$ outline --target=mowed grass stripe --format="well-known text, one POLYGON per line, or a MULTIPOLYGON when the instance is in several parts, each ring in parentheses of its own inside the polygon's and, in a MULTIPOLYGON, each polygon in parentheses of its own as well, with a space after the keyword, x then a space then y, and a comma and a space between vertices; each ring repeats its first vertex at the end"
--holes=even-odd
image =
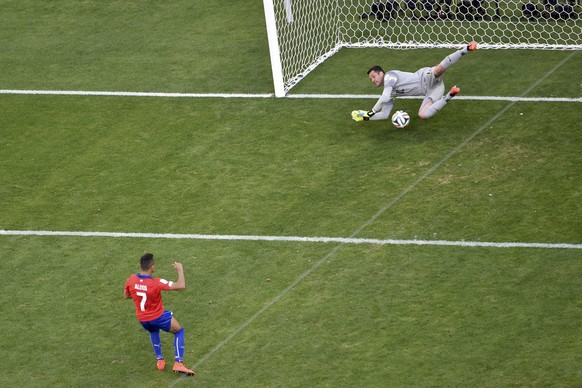
MULTIPOLYGON (((446 155, 441 160, 434 164, 414 182, 398 195, 390 201, 367 221, 362 224, 351 234, 350 238, 353 238, 370 225, 387 210, 413 190, 429 176, 467 145, 470 141, 483 132, 495 121, 516 104, 516 101, 512 101, 489 119, 486 123, 482 125, 446 155)), ((199 360, 192 368, 196 368, 203 363, 226 345, 231 339, 235 337, 249 325, 253 323, 256 319, 293 289, 313 272, 323 263, 335 255, 345 244, 341 243, 334 247, 326 254, 322 257, 310 268, 298 277, 280 293, 240 325, 223 340, 217 344, 214 348, 199 360)), ((526 95, 536 88, 543 80, 549 77, 558 69, 571 58, 575 54, 571 54, 555 66, 523 92, 522 96, 526 95)), ((169 386, 173 386, 184 378, 182 376, 169 386)))

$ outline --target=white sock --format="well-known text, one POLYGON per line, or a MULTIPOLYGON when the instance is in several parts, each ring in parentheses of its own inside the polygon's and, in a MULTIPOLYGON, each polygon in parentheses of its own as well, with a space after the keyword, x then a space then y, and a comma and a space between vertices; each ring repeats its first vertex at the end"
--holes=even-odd
POLYGON ((446 69, 453 65, 459 61, 463 55, 465 55, 468 51, 467 47, 464 47, 464 48, 457 51, 451 54, 441 61, 441 66, 446 69))
POLYGON ((445 97, 449 95, 448 94, 447 95, 442 97, 442 98, 435 102, 428 108, 424 114, 425 118, 430 118, 437 114, 446 104, 450 98, 448 99, 445 97))

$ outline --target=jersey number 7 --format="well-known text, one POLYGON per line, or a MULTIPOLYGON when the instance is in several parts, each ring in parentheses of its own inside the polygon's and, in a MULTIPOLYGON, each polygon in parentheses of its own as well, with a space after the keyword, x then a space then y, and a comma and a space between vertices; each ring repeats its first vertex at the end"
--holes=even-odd
POLYGON ((143 313, 145 310, 145 306, 147 298, 147 294, 143 292, 136 292, 137 295, 141 297, 140 308, 140 309, 143 313))

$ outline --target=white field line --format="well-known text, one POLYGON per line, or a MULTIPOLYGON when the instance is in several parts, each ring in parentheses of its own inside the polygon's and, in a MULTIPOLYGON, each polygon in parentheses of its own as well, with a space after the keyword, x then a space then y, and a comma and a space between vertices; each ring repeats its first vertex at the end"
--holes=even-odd
MULTIPOLYGON (((464 96, 460 95, 455 97, 455 100, 491 101, 501 101, 524 102, 582 102, 582 98, 542 97, 524 97, 502 96, 464 96)), ((297 94, 295 95, 289 95, 285 98, 296 98, 331 99, 378 99, 380 95, 362 95, 340 94, 297 94)), ((421 97, 401 96, 396 98, 400 99, 424 99, 421 97)))
MULTIPOLYGON (((123 91, 119 92, 111 91, 77 91, 55 90, 0 90, 0 94, 9 95, 30 95, 87 96, 139 97, 178 98, 274 98, 274 93, 256 94, 234 93, 175 93, 153 92, 131 92, 123 91)), ((456 96, 454 100, 499 101, 528 102, 563 102, 570 103, 577 102, 582 103, 582 98, 550 97, 523 97, 501 96, 461 96, 456 96)), ((330 94, 291 94, 284 97, 292 99, 378 99, 379 95, 330 94)), ((422 99, 422 97, 399 97, 399 99, 422 99)))
POLYGON ((269 98, 274 97, 274 94, 239 94, 235 93, 231 94, 225 93, 175 93, 153 92, 127 92, 123 91, 119 92, 113 91, 77 91, 55 90, 0 90, 0 94, 33 95, 64 95, 68 96, 72 95, 79 96, 103 96, 126 97, 155 97, 178 98, 269 98))
POLYGON ((533 248, 556 249, 582 249, 582 244, 560 243, 537 243, 515 242, 491 242, 469 241, 424 240, 382 239, 359 238, 329 237, 274 236, 244 235, 226 235, 192 234, 154 233, 97 232, 69 231, 48 231, 0 230, 0 235, 9 236, 49 236, 72 237, 96 237, 119 238, 163 239, 194 240, 250 241, 291 242, 320 243, 355 244, 390 245, 412 245, 435 246, 480 247, 503 248, 533 248))

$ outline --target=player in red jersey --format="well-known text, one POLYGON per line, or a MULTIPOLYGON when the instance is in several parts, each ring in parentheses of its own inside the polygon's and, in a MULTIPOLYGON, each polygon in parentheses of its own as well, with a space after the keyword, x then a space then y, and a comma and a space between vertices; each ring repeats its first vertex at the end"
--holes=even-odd
POLYGON ((155 270, 155 266, 153 254, 147 253, 140 258, 140 272, 132 275, 127 279, 124 290, 125 298, 133 299, 136 309, 136 315, 141 324, 149 333, 157 360, 157 369, 162 371, 165 367, 165 361, 162 354, 160 334, 160 329, 174 334, 175 363, 172 370, 177 373, 183 373, 194 376, 195 372, 186 368, 183 364, 184 344, 184 330, 174 317, 172 312, 164 309, 162 302, 161 291, 179 291, 185 289, 185 278, 182 264, 177 262, 172 264, 178 275, 178 280, 174 282, 152 276, 155 270))

